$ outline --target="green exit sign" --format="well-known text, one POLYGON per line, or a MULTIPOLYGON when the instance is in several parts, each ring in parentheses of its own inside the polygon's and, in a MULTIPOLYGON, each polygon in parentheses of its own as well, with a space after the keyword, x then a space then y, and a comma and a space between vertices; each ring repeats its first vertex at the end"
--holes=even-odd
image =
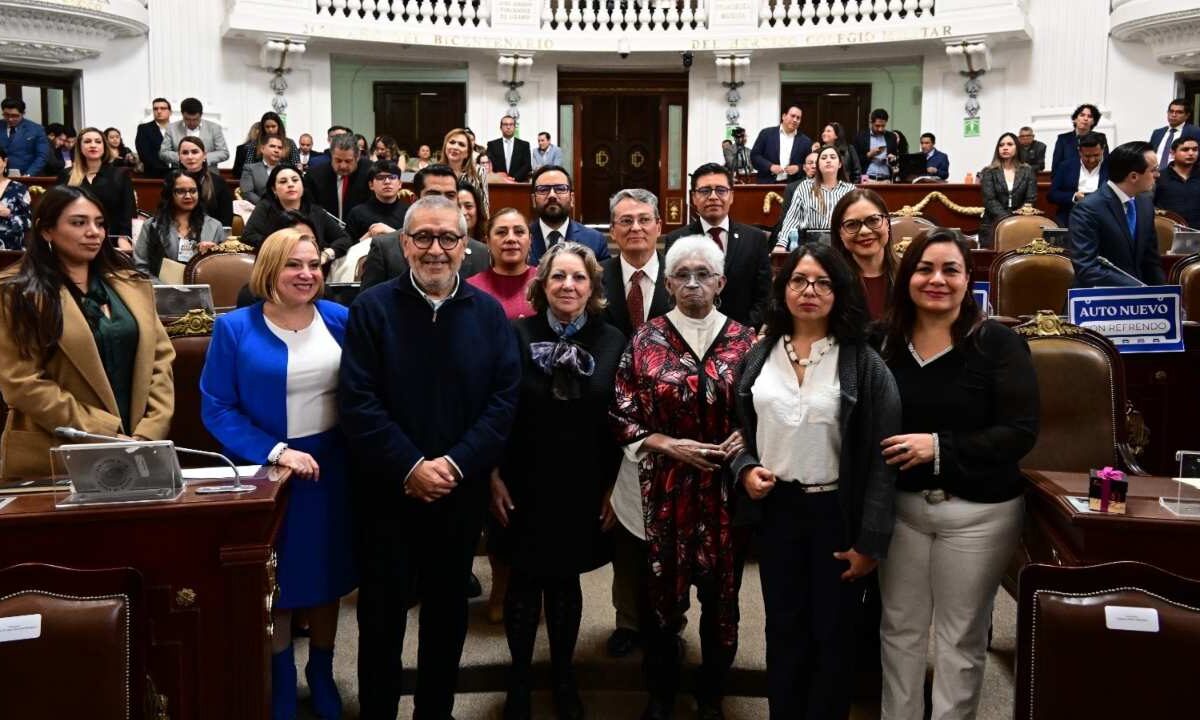
POLYGON ((980 119, 976 117, 977 118, 964 118, 963 123, 963 136, 967 138, 980 137, 980 119))

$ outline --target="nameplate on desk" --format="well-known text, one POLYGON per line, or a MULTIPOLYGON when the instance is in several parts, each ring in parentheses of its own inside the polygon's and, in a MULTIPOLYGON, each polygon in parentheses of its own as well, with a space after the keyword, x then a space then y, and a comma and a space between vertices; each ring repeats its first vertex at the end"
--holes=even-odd
POLYGON ((1123 353, 1181 352, 1185 350, 1181 327, 1181 288, 1177 285, 1147 287, 1075 288, 1070 290, 1068 297, 1068 316, 1071 323, 1094 330, 1105 336, 1123 353))
POLYGON ((1111 630, 1120 630, 1140 632, 1159 632, 1159 617, 1157 611, 1153 608, 1105 605, 1105 613, 1106 627, 1111 630))
POLYGON ((990 282, 986 281, 977 281, 972 284, 972 293, 983 317, 990 317, 992 314, 989 297, 990 297, 990 282))
POLYGON ((0 618, 0 643, 38 638, 41 634, 42 614, 30 614, 28 615, 13 616, 0 618))

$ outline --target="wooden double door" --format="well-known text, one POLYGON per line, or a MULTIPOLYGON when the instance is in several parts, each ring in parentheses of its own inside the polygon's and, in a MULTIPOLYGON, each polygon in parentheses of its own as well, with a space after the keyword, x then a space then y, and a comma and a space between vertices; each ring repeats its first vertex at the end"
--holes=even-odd
POLYGON ((825 125, 835 121, 841 124, 846 134, 847 143, 851 142, 856 134, 868 127, 868 116, 871 111, 871 84, 784 83, 781 88, 782 107, 798 106, 803 112, 800 131, 814 140, 819 140, 821 132, 825 125))
POLYGON ((390 135, 396 139, 399 147, 415 157, 420 144, 429 145, 433 153, 440 152, 444 135, 450 129, 464 126, 466 109, 466 89, 463 83, 410 83, 376 82, 373 87, 376 135, 390 135))

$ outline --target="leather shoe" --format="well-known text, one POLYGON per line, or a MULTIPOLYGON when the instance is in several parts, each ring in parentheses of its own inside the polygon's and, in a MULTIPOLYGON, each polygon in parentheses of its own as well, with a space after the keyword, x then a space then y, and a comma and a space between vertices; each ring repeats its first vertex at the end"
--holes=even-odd
POLYGON ((575 683, 571 682, 558 685, 553 689, 553 698, 557 720, 584 720, 585 714, 583 703, 575 683))
POLYGON ((721 698, 697 698, 697 716, 698 720, 724 720, 721 698))
POLYGON ((467 595, 469 599, 479 598, 482 594, 482 588, 480 582, 475 574, 471 572, 468 582, 468 591, 467 595))
POLYGON ((640 643, 640 639, 638 633, 627 628, 616 628, 608 639, 606 645, 607 652, 610 657, 618 658, 628 656, 640 643))
POLYGON ((670 720, 673 715, 673 703, 669 703, 663 698, 651 696, 649 701, 641 716, 641 720, 670 720))

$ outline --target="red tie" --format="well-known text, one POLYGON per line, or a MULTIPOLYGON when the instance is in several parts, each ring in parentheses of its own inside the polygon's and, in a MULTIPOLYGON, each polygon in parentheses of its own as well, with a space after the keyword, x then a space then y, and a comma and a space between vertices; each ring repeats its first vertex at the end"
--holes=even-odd
POLYGON ((722 229, 719 227, 712 227, 708 231, 718 248, 724 251, 724 247, 721 238, 722 229))
POLYGON ((339 216, 343 215, 343 210, 346 199, 348 187, 349 177, 348 175, 341 177, 339 196, 339 216))
POLYGON ((645 322, 644 303, 644 296, 640 283, 640 279, 645 276, 645 272, 639 269, 630 277, 630 287, 627 296, 627 305, 629 313, 630 322, 633 330, 635 331, 645 322))

